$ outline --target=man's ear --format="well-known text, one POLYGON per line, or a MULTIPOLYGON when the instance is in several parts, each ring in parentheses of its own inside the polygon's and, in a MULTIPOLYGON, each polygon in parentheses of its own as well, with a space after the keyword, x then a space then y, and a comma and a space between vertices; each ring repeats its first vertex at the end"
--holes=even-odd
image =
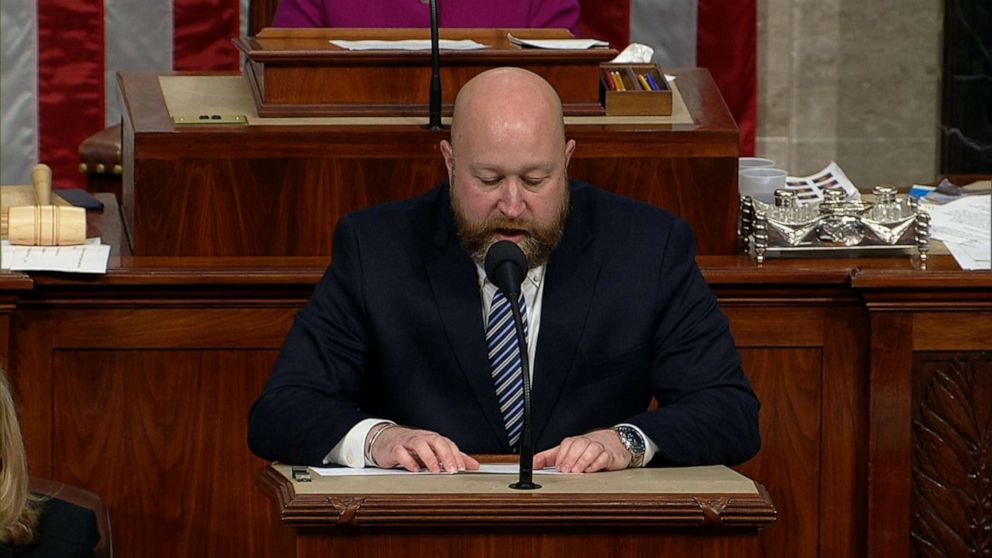
POLYGON ((571 139, 567 141, 565 148, 565 169, 567 170, 571 157, 575 149, 576 143, 574 139, 571 139))
POLYGON ((453 157, 453 150, 451 144, 446 140, 441 140, 439 146, 449 175, 449 179, 453 179, 453 168, 454 164, 453 157))

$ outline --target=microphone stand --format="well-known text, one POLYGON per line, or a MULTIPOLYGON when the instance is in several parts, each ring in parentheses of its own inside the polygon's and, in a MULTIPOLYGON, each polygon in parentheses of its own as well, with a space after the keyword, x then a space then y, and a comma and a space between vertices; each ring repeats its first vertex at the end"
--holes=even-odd
POLYGON ((508 296, 514 318, 514 322, 519 350, 521 355, 523 390, 523 425, 520 442, 519 481, 509 485, 510 488, 520 490, 529 490, 540 489, 541 485, 533 483, 533 457, 534 451, 531 430, 531 405, 529 357, 519 302, 520 292, 508 296))
POLYGON ((431 30, 431 41, 432 71, 430 87, 429 112, 428 130, 437 131, 442 130, 441 111, 442 90, 441 90, 440 67, 439 36, 437 10, 437 0, 430 0, 431 30))

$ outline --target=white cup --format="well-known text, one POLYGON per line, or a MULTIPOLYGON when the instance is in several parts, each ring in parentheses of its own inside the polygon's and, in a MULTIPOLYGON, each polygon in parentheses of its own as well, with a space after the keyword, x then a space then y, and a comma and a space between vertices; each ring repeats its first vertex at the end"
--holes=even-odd
POLYGON ((751 168, 771 168, 775 166, 775 162, 771 159, 759 157, 739 157, 739 171, 751 168))
POLYGON ((774 202, 774 193, 776 189, 784 188, 787 174, 785 170, 770 168, 752 168, 741 170, 739 174, 739 192, 741 196, 749 196, 762 202, 770 204, 774 202))

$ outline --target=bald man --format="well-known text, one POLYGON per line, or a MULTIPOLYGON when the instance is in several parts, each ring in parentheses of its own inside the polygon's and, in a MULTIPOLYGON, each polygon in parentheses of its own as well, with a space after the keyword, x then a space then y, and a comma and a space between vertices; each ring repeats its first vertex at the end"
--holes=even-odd
POLYGON ((450 141, 439 144, 450 179, 426 195, 404 202, 367 209, 341 219, 334 235, 333 261, 305 308, 297 315, 270 380, 250 414, 249 443, 255 454, 268 459, 307 465, 330 464, 454 472, 480 466, 470 454, 518 452, 519 424, 514 423, 513 410, 519 403, 490 360, 486 328, 499 295, 481 267, 487 248, 501 239, 518 243, 531 265, 522 287, 532 379, 532 430, 536 448, 534 468, 553 467, 565 472, 590 472, 653 465, 737 464, 759 450, 758 403, 742 370, 726 320, 694 262, 694 240, 685 222, 661 210, 567 178, 567 166, 577 144, 566 139, 560 100, 550 85, 537 75, 520 69, 503 68, 484 72, 467 83, 457 95, 450 141), (660 406, 648 411, 652 396, 660 406))

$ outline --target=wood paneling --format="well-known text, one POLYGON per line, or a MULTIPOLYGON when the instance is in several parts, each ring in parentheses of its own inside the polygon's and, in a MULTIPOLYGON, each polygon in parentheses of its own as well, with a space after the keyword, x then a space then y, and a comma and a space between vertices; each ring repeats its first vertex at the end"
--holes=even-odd
POLYGON ((866 542, 867 506, 867 453, 869 380, 868 369, 868 315, 860 305, 846 305, 834 308, 825 318, 823 336, 823 389, 821 429, 821 503, 819 516, 820 532, 820 556, 863 556, 866 542))
POLYGON ((992 540, 989 535, 992 524, 992 377, 992 353, 942 353, 919 353, 914 362, 913 379, 913 424, 910 538, 914 556, 984 556, 992 552, 992 540))
POLYGON ((816 349, 755 349, 741 348, 743 365, 762 404, 760 419, 762 448, 757 457, 736 469, 749 477, 756 479, 777 478, 775 485, 767 488, 780 515, 774 525, 760 534, 762 554, 801 557, 817 556, 820 472, 820 440, 822 401, 822 352, 816 349))
POLYGON ((635 556, 705 556, 709 558, 728 558, 763 555, 752 536, 746 534, 734 535, 717 535, 711 532, 692 535, 626 530, 586 530, 580 534, 574 531, 529 533, 525 530, 474 532, 446 529, 442 531, 419 530, 383 535, 375 532, 361 531, 333 537, 309 538, 300 543, 295 554, 287 554, 283 548, 279 556, 344 556, 357 558, 391 556, 469 556, 481 558, 503 558, 510 552, 516 558, 535 558, 592 556, 608 558, 627 558, 635 556))
POLYGON ((251 489, 253 474, 266 463, 252 456, 245 443, 248 410, 267 380, 293 313, 305 297, 248 300, 237 298, 239 286, 225 293, 186 290, 180 299, 154 274, 144 275, 144 289, 102 290, 93 284, 85 293, 53 287, 50 301, 31 300, 17 315, 16 384, 21 395, 19 407, 32 472, 81 486, 98 493, 111 508, 115 546, 121 556, 266 556, 270 507, 258 491, 251 489))
MULTIPOLYGON (((433 132, 417 125, 181 127, 173 127, 155 74, 125 74, 119 79, 127 110, 123 125, 123 207, 136 256, 330 256, 330 236, 339 217, 349 211, 377 203, 407 198, 430 189, 447 177, 437 144, 448 137, 448 131, 433 132)), ((693 124, 624 124, 568 125, 565 133, 579 143, 571 164, 570 176, 659 205, 687 219, 694 228, 700 254, 732 254, 737 250, 735 238, 737 129, 707 71, 695 69, 677 72, 679 87, 694 120, 693 124)))
POLYGON ((58 350, 53 360, 53 476, 69 483, 84 486, 101 495, 109 507, 113 518, 114 545, 121 556, 157 555, 162 556, 266 556, 268 513, 261 494, 250 489, 253 474, 266 463, 252 456, 245 446, 248 408, 262 388, 274 362, 277 351, 225 350, 184 351, 176 350, 120 350, 116 351, 58 350))
MULTIPOLYGON (((133 257, 123 254, 111 257, 111 270, 100 277, 0 272, 0 332, 9 348, 9 363, 33 474, 71 482, 97 491, 110 505, 120 555, 254 556, 286 540, 265 538, 275 518, 248 477, 262 465, 248 454, 244 433, 247 408, 261 387, 296 310, 303 304, 327 263, 328 257, 133 257)), ((914 270, 909 259, 771 261, 758 268, 747 257, 703 256, 700 267, 728 316, 747 371, 761 400, 763 449, 740 469, 766 486, 780 512, 776 523, 758 536, 757 546, 741 548, 702 536, 674 540, 659 532, 650 545, 681 552, 686 546, 699 555, 834 556, 905 556, 918 551, 936 519, 960 526, 959 516, 941 508, 923 527, 911 512, 922 503, 924 481, 912 473, 938 449, 917 428, 924 405, 939 409, 926 420, 973 417, 977 425, 985 421, 987 368, 953 368, 959 390, 976 399, 944 398, 940 405, 928 403, 947 382, 932 380, 953 354, 992 350, 992 273, 963 274, 948 257, 935 257, 927 271, 914 270)), ((614 533, 590 529, 588 542, 578 536, 562 546, 575 554, 639 555, 643 550, 614 533)), ((368 546, 361 530, 336 539, 337 551, 361 553, 437 543, 438 531, 396 534, 389 546, 368 546)), ((491 532, 469 537, 444 550, 485 554, 507 540, 540 553, 548 539, 516 539, 512 533, 491 532)), ((372 203, 375 197, 336 199, 328 194, 322 205, 372 203)), ((366 171, 383 179, 394 172, 371 164, 366 171)), ((277 204, 287 185, 280 184, 269 200, 277 204)), ((291 161, 282 168, 290 174, 300 172, 291 161)))
POLYGON ((910 429, 912 352, 910 342, 912 338, 912 315, 908 313, 878 313, 871 316, 871 366, 869 473, 869 557, 909 556, 908 529, 910 502, 909 494, 910 454, 911 436, 910 429))

